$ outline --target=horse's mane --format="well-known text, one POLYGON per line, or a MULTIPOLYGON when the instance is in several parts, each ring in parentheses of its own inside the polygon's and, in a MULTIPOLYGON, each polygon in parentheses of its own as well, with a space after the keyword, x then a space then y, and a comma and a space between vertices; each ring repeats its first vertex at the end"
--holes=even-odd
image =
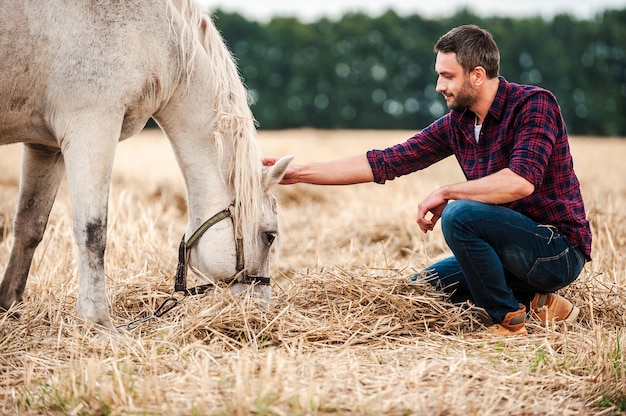
MULTIPOLYGON (((255 120, 248 104, 248 93, 241 78, 233 56, 227 47, 221 35, 210 18, 203 13, 199 5, 193 0, 180 0, 180 12, 184 17, 189 26, 191 36, 197 36, 200 43, 208 55, 212 82, 212 100, 215 116, 210 127, 215 145, 221 160, 224 154, 224 146, 230 144, 232 148, 228 183, 235 198, 237 213, 244 234, 256 231, 263 207, 264 193, 262 178, 261 152, 256 141, 256 133, 255 120)), ((193 58, 198 50, 182 51, 187 56, 185 68, 188 76, 193 70, 193 58)), ((191 42, 193 46, 199 42, 191 42)))

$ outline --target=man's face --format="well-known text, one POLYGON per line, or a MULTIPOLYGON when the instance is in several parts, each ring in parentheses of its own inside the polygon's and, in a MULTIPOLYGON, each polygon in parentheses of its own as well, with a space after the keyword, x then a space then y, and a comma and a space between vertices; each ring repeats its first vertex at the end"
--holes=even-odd
POLYGON ((436 59, 435 70, 438 75, 436 91, 442 93, 446 101, 448 108, 453 109, 461 110, 469 108, 479 100, 474 89, 471 84, 470 77, 463 69, 456 59, 456 53, 452 52, 443 53, 439 52, 436 59))

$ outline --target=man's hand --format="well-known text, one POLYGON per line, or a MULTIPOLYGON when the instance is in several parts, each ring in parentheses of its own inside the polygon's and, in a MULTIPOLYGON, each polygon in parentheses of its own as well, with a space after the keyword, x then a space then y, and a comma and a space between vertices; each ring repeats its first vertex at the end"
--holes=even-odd
MULTIPOLYGON (((279 183, 283 185, 299 183, 294 177, 294 173, 297 167, 291 164, 287 169, 282 179, 279 183)), ((263 158, 262 163, 263 167, 271 167, 280 159, 271 157, 273 158, 263 158)))
POLYGON ((417 222, 421 230, 425 233, 433 230, 435 225, 440 218, 443 210, 449 201, 444 199, 439 190, 432 193, 418 205, 417 218, 417 222), (429 218, 425 218, 429 212, 433 215, 429 218))
POLYGON ((265 167, 269 167, 274 165, 278 159, 279 158, 270 158, 266 157, 262 159, 262 165, 265 167))

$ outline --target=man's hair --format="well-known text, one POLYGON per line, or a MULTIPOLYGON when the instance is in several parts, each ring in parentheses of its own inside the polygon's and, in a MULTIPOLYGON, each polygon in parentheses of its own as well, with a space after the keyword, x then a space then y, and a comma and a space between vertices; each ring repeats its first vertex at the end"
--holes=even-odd
POLYGON ((458 62, 467 73, 471 72, 475 67, 480 66, 485 69, 487 77, 494 78, 499 75, 499 69, 500 55, 499 50, 491 34, 487 31, 475 25, 465 25, 454 28, 439 38, 434 48, 435 52, 440 52, 445 53, 452 52, 456 53, 456 57, 458 62))

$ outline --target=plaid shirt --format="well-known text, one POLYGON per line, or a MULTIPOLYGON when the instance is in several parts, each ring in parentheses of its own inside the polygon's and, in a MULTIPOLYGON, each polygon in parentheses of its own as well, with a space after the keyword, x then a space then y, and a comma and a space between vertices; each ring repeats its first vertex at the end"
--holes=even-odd
POLYGON ((382 184, 386 181, 427 167, 451 155, 455 155, 467 179, 472 180, 486 176, 507 168, 531 182, 535 187, 534 193, 529 196, 503 205, 525 215, 540 224, 553 225, 590 259, 591 249, 591 230, 586 217, 578 179, 574 171, 565 124, 555 97, 549 91, 536 87, 510 83, 500 76, 500 84, 495 98, 484 121, 478 144, 474 132, 475 114, 469 110, 452 110, 422 131, 405 142, 383 150, 370 150, 367 155, 374 177, 374 182, 382 184))

